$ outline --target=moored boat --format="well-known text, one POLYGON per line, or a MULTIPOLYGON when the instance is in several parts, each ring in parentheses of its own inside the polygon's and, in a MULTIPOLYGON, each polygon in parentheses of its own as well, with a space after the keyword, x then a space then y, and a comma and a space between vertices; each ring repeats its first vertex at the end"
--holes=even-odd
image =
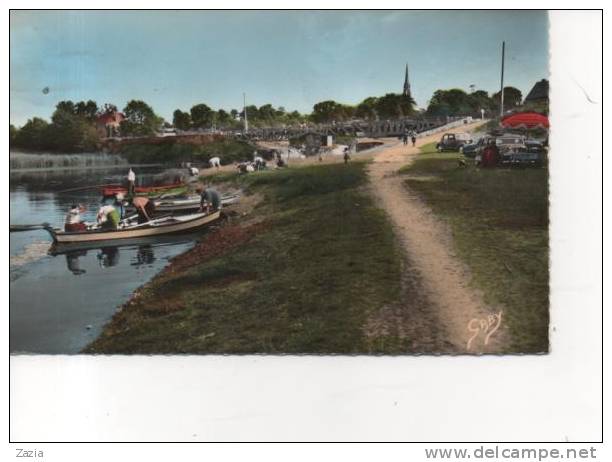
POLYGON ((84 231, 68 232, 55 228, 47 227, 45 228, 51 235, 55 244, 82 243, 87 242, 110 241, 156 236, 163 236, 171 234, 190 232, 206 226, 214 222, 219 219, 221 215, 220 211, 209 213, 201 213, 179 216, 171 216, 158 218, 141 224, 125 224, 116 230, 112 230, 97 228, 91 228, 84 231))
MULTIPOLYGON (((156 213, 179 212, 186 212, 200 209, 199 208, 201 199, 199 195, 191 195, 193 196, 161 199, 154 201, 156 213)), ((228 206, 237 203, 240 198, 240 194, 227 194, 221 196, 221 206, 228 206)))
MULTIPOLYGON (((167 193, 171 191, 174 192, 179 192, 186 187, 185 183, 180 182, 171 184, 155 186, 137 186, 133 189, 136 194, 149 195, 153 195, 167 193)), ((102 188, 102 196, 113 196, 120 193, 125 195, 128 191, 127 187, 120 185, 110 185, 102 188)))

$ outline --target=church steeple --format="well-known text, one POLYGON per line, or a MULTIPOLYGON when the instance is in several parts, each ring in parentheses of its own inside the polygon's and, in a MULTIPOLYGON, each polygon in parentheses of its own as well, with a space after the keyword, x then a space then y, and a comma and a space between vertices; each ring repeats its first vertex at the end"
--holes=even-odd
POLYGON ((410 86, 408 69, 408 65, 406 63, 405 75, 405 79, 403 89, 403 95, 409 97, 411 96, 411 91, 410 86))

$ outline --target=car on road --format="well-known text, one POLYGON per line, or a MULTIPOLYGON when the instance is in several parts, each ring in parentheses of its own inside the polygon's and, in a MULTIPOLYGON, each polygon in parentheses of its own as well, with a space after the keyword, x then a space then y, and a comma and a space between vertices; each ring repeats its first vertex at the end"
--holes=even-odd
POLYGON ((468 133, 447 133, 442 136, 441 140, 437 143, 436 148, 438 152, 451 151, 458 151, 463 145, 472 143, 471 135, 468 133))

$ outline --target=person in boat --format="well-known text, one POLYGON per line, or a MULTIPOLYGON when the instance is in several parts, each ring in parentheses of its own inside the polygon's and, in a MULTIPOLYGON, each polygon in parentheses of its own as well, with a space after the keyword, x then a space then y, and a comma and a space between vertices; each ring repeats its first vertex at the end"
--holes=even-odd
POLYGON ((119 213, 113 205, 108 204, 100 207, 97 216, 97 221, 101 228, 105 230, 117 230, 121 219, 119 213))
POLYGON ((147 223, 145 222, 151 221, 152 217, 155 212, 155 205, 153 201, 146 197, 142 196, 137 196, 132 199, 132 204, 135 208, 138 215, 138 224, 147 223))
POLYGON ((221 199, 219 193, 215 190, 211 188, 203 189, 199 188, 196 190, 200 195, 200 210, 208 212, 215 211, 219 210, 221 205, 221 199))
POLYGON ((79 204, 73 204, 70 209, 66 216, 65 221, 64 229, 68 232, 75 232, 82 231, 86 230, 86 225, 81 220, 80 214, 84 212, 85 208, 79 204))
POLYGON ((127 176, 128 184, 128 195, 132 196, 134 195, 136 178, 135 172, 130 168, 127 176))

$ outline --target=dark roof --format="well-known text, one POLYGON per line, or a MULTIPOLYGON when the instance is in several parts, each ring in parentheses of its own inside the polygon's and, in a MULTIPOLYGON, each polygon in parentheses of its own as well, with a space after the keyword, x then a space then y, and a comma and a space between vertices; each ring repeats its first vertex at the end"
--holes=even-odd
POLYGON ((547 79, 542 79, 535 84, 529 93, 525 98, 525 102, 533 101, 537 101, 541 100, 548 99, 549 91, 549 83, 547 79))

